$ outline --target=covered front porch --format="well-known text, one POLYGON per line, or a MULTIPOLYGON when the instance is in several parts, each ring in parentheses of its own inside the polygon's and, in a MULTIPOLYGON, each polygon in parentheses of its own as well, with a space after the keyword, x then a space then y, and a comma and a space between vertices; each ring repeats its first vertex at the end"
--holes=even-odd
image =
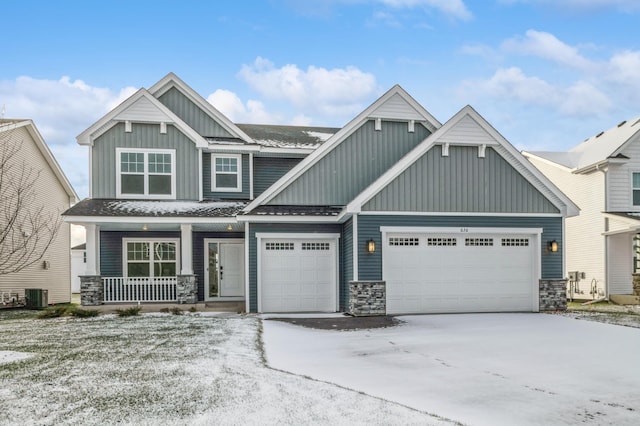
POLYGON ((608 229, 605 233, 606 261, 607 297, 616 303, 623 303, 627 304, 633 302, 637 303, 640 298, 640 213, 604 213, 607 220, 608 229))

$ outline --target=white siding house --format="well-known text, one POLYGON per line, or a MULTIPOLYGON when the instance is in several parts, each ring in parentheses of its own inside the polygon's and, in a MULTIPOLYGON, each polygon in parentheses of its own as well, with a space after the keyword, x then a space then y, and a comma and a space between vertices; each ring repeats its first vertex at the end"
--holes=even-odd
POLYGON ((633 295, 633 275, 637 269, 635 265, 640 259, 634 248, 634 240, 640 232, 640 119, 621 122, 613 128, 589 138, 567 152, 523 152, 528 159, 579 206, 581 215, 566 219, 566 241, 567 253, 565 269, 567 276, 573 271, 583 272, 584 276, 577 284, 576 292, 569 294, 578 299, 592 299, 607 298, 613 295, 633 295))
MULTIPOLYGON (((34 124, 31 120, 16 120, 2 119, 0 123, 0 143, 9 143, 13 141, 20 143, 20 149, 11 161, 17 171, 22 163, 39 173, 34 189, 36 199, 30 204, 35 208, 43 206, 46 213, 58 216, 77 201, 77 196, 34 124)), ((62 222, 56 237, 43 256, 42 260, 16 273, 0 275, 0 292, 24 294, 24 288, 40 288, 48 291, 48 303, 65 303, 71 301, 70 280, 70 229, 68 224, 62 222)))

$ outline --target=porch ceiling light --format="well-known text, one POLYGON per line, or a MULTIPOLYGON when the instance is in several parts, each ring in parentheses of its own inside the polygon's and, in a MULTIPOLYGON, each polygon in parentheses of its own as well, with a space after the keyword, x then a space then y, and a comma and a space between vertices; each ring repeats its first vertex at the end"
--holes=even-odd
POLYGON ((367 241, 366 249, 369 254, 374 253, 376 249, 375 241, 372 239, 371 239, 367 241))
POLYGON ((142 228, 143 231, 147 231, 148 229, 147 225, 145 223, 142 228))
POLYGON ((556 240, 551 240, 553 241, 549 241, 548 245, 548 249, 550 252, 554 252, 554 253, 558 251, 558 244, 556 240))
POLYGON ((232 231, 233 229, 232 225, 230 223, 227 228, 228 231, 232 231))

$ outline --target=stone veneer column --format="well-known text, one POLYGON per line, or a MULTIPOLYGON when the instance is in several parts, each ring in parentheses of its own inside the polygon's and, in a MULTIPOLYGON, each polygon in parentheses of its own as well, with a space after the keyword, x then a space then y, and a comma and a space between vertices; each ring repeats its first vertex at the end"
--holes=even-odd
POLYGON ((81 306, 95 306, 104 304, 104 287, 100 275, 85 275, 79 277, 81 282, 81 306))
POLYGON ((561 310, 563 311, 567 309, 567 297, 566 293, 567 279, 541 279, 539 282, 539 311, 554 311, 561 310))
POLYGON ((195 275, 177 275, 177 280, 176 295, 177 303, 182 304, 193 304, 197 302, 197 286, 196 279, 195 275))
POLYGON ((351 281, 349 285, 349 302, 348 313, 355 316, 381 316, 386 315, 386 283, 383 281, 351 281))
POLYGON ((632 273, 633 279, 633 295, 638 296, 640 296, 640 273, 634 273, 633 275, 632 273))

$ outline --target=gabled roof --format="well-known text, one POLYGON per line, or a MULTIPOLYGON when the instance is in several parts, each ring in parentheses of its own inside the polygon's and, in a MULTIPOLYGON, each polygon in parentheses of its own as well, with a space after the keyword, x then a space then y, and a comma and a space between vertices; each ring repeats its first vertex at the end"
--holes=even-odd
POLYGON ((236 137, 249 143, 253 143, 252 138, 237 126, 199 94, 178 77, 178 76, 171 72, 151 87, 149 91, 152 95, 158 98, 172 88, 175 88, 185 95, 190 100, 197 105, 226 130, 236 137))
POLYGON ((421 124, 432 132, 441 127, 441 122, 436 119, 401 87, 399 85, 395 85, 371 105, 332 136, 318 148, 287 173, 246 207, 245 212, 249 212, 261 204, 269 201, 337 146, 370 119, 380 119, 414 121, 421 124))
POLYGON ((576 216, 579 211, 578 207, 547 178, 527 161, 505 138, 478 113, 470 106, 465 106, 447 122, 417 146, 346 206, 346 213, 359 213, 363 205, 371 199, 420 158, 436 144, 447 145, 476 145, 480 147, 489 145, 500 146, 510 154, 504 159, 513 165, 521 174, 556 206, 563 215, 570 216, 576 216), (473 132, 476 138, 470 139, 467 130, 471 125, 482 131, 473 132))
POLYGON ((55 158, 41 135, 37 129, 33 121, 29 119, 0 119, 0 133, 10 131, 22 127, 26 129, 32 138, 53 172, 63 187, 68 196, 70 197, 71 203, 75 203, 79 200, 78 196, 55 158))
POLYGON ((634 119, 622 122, 610 129, 592 136, 575 146, 567 152, 559 152, 539 151, 525 152, 525 156, 534 156, 575 171, 586 169, 614 158, 617 158, 626 145, 635 137, 640 134, 640 117, 634 119))
POLYGON ((92 145, 94 140, 118 123, 128 121, 139 121, 172 124, 188 137, 199 147, 207 147, 208 143, 199 134, 153 96, 146 89, 142 88, 135 93, 88 128, 77 137, 77 142, 81 145, 92 145))

